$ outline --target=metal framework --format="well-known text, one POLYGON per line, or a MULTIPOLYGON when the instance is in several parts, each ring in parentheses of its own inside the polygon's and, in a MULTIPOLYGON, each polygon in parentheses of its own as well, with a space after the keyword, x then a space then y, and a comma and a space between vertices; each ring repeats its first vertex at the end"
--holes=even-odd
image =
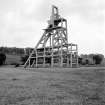
POLYGON ((74 67, 74 64, 76 68, 78 65, 78 48, 77 44, 68 43, 68 39, 67 26, 67 20, 61 17, 59 14, 58 8, 56 6, 52 6, 52 15, 50 16, 50 20, 48 22, 48 26, 45 30, 44 28, 44 32, 42 36, 34 49, 27 60, 24 65, 24 67, 74 67))

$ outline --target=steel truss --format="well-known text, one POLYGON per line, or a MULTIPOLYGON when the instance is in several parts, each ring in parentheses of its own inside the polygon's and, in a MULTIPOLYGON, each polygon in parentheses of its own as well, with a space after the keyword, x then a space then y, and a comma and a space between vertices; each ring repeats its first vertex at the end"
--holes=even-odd
POLYGON ((45 30, 44 28, 44 32, 41 38, 32 52, 27 60, 24 65, 24 67, 74 67, 74 64, 76 68, 78 65, 78 48, 77 44, 68 43, 68 39, 67 26, 67 20, 61 17, 60 17, 58 9, 56 6, 52 6, 52 14, 49 21, 48 22, 48 26, 45 30))

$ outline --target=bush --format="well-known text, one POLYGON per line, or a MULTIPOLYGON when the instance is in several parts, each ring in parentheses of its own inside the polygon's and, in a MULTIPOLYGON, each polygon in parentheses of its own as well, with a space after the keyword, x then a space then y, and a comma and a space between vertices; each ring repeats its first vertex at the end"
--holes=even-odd
POLYGON ((85 59, 82 59, 82 65, 87 65, 89 62, 87 58, 83 58, 85 59))
POLYGON ((92 58, 88 58, 88 64, 90 65, 94 65, 93 59, 92 58))
POLYGON ((6 55, 4 53, 0 53, 0 65, 6 64, 5 63, 6 59, 6 55))
POLYGON ((82 58, 80 56, 78 59, 78 63, 81 64, 82 64, 82 58))
POLYGON ((93 56, 93 59, 96 65, 99 64, 101 64, 102 60, 103 62, 104 56, 101 54, 97 54, 93 56))
POLYGON ((87 65, 92 65, 97 64, 95 65, 100 64, 101 64, 104 58, 104 55, 100 54, 88 54, 90 55, 84 54, 83 56, 83 54, 79 57, 78 62, 80 64, 85 65, 89 64, 87 65))

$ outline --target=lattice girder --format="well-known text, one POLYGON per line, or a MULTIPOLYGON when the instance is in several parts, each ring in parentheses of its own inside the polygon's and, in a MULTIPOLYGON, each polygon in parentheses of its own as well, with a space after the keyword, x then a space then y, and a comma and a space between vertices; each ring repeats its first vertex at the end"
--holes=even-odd
POLYGON ((48 26, 45 30, 44 28, 44 32, 41 38, 32 52, 24 65, 24 67, 37 67, 42 65, 42 67, 46 67, 46 66, 48 63, 50 67, 58 66, 63 67, 65 64, 67 68, 68 67, 72 67, 74 62, 74 58, 76 60, 75 63, 77 66, 78 64, 78 49, 76 44, 68 44, 68 40, 67 27, 67 20, 63 18, 60 17, 58 9, 56 6, 53 6, 52 9, 52 14, 49 21, 48 22, 48 26), (75 49, 72 49, 74 45, 75 49), (75 54, 75 58, 74 56, 75 54))

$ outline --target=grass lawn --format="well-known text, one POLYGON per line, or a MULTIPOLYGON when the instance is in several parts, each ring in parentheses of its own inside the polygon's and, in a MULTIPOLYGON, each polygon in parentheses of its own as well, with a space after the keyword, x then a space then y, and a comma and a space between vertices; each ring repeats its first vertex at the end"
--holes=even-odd
POLYGON ((75 69, 74 67, 73 69, 67 68, 48 69, 48 68, 43 69, 37 68, 39 69, 31 69, 30 71, 26 69, 20 67, 20 68, 5 67, 1 67, 0 70, 0 105, 105 105, 105 68, 100 67, 94 68, 96 67, 86 68, 86 67, 75 69))

